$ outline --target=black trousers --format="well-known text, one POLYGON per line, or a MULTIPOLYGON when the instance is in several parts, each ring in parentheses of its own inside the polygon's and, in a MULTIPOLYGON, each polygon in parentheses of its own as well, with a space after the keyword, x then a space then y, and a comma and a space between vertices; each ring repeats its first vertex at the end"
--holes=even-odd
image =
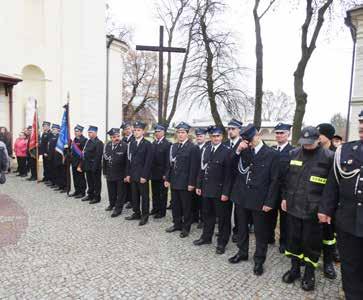
POLYGON ((194 193, 193 192, 192 209, 192 222, 197 223, 201 221, 203 221, 203 212, 202 214, 203 208, 203 199, 202 197, 197 195, 194 193))
POLYGON ((88 188, 87 193, 90 197, 96 200, 100 200, 101 198, 101 190, 102 186, 101 179, 101 169, 93 172, 91 171, 86 171, 86 176, 88 188))
POLYGON ((31 178, 37 178, 37 172, 36 159, 32 157, 29 157, 29 158, 28 162, 31 174, 31 178))
POLYGON ((84 172, 78 172, 77 170, 77 166, 72 166, 72 174, 75 193, 80 194, 85 194, 86 188, 86 181, 84 172))
POLYGON ((150 200, 149 197, 149 180, 145 183, 135 182, 137 181, 132 181, 131 183, 132 195, 132 205, 134 213, 141 216, 146 217, 149 215, 150 200))
POLYGON ((251 219, 254 225, 256 242, 256 247, 255 251, 254 258, 255 263, 264 263, 265 261, 268 248, 268 236, 269 232, 268 227, 268 217, 266 213, 262 211, 252 210, 244 208, 240 205, 236 204, 235 206, 236 212, 238 216, 238 240, 237 245, 241 253, 248 256, 249 244, 249 226, 251 219))
POLYGON ((43 154, 43 176, 45 181, 48 181, 50 178, 49 173, 50 175, 50 161, 46 159, 46 156, 45 158, 43 154))
POLYGON ((216 218, 218 218, 218 228, 219 236, 218 234, 217 244, 220 246, 225 247, 229 240, 231 232, 231 222, 232 206, 232 202, 228 201, 224 202, 219 199, 221 198, 203 198, 203 217, 204 223, 203 228, 202 239, 207 240, 212 240, 213 235, 216 222, 216 218))
POLYGON ((126 193, 126 198, 125 203, 131 203, 132 205, 132 194, 131 183, 125 183, 126 193))
POLYGON ((109 201, 110 206, 114 207, 116 212, 117 211, 122 211, 125 202, 126 194, 125 184, 123 180, 111 181, 107 180, 107 186, 109 201))
POLYGON ((275 231, 277 223, 278 217, 279 216, 280 216, 279 220, 280 230, 280 239, 279 241, 280 245, 282 244, 286 245, 287 241, 287 213, 280 208, 278 209, 273 209, 273 210, 269 212, 270 220, 270 228, 271 230, 269 240, 275 239, 275 231))
POLYGON ((357 237, 348 233, 338 230, 337 239, 338 237, 338 247, 340 255, 341 263, 341 268, 343 288, 347 300, 358 300, 362 299, 363 295, 363 255, 362 251, 363 247, 363 237, 357 237))
POLYGON ((20 175, 25 175, 27 174, 26 157, 17 157, 18 169, 20 175))
POLYGON ((335 229, 333 225, 334 224, 324 224, 322 225, 323 243, 323 257, 324 263, 332 263, 334 260, 334 255, 336 244, 335 233, 335 229))
POLYGON ((167 196, 168 190, 164 185, 164 181, 162 180, 153 180, 151 181, 152 195, 152 208, 155 212, 156 213, 162 215, 160 216, 165 216, 166 214, 167 200, 167 196))
POLYGON ((316 268, 320 255, 322 247, 322 228, 317 219, 307 219, 307 220, 298 218, 289 214, 287 216, 288 228, 288 235, 286 255, 292 257, 297 257, 316 268))
POLYGON ((233 227, 233 234, 236 235, 237 235, 238 231, 238 218, 237 214, 236 207, 237 206, 233 205, 234 206, 233 213, 234 226, 233 227))
POLYGON ((65 188, 67 185, 67 180, 66 165, 58 165, 56 168, 55 172, 56 176, 56 180, 55 181, 56 185, 60 187, 61 188, 65 188))
POLYGON ((183 229, 189 232, 191 227, 192 221, 192 203, 193 193, 186 190, 179 190, 171 189, 172 203, 172 211, 174 226, 180 229, 183 229))

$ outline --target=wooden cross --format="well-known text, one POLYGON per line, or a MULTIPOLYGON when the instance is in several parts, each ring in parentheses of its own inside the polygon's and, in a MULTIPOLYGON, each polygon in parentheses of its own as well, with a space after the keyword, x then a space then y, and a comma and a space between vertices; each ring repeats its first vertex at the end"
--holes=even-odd
POLYGON ((160 26, 159 31, 159 46, 150 46, 136 45, 136 50, 149 51, 154 51, 159 52, 159 84, 158 82, 159 88, 158 113, 158 122, 161 123, 163 122, 162 118, 163 98, 163 52, 167 52, 186 53, 186 48, 164 47, 164 26, 160 26))

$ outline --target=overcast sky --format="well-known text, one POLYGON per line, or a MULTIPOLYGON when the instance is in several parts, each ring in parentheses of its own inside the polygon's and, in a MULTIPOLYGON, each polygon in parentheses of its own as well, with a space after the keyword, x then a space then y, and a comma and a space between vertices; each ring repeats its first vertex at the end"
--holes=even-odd
MULTIPOLYGON (((305 78, 305 89, 309 96, 304 123, 312 125, 329 121, 334 113, 340 112, 346 115, 349 92, 350 75, 352 48, 352 41, 349 30, 344 24, 343 11, 330 25, 325 27, 318 41, 318 45, 309 64, 305 78)), ((274 91, 281 90, 293 97, 293 74, 300 56, 300 28, 304 18, 304 7, 293 9, 281 5, 276 7, 276 11, 265 15, 262 21, 262 28, 264 48, 264 90, 268 89, 274 91)), ((121 23, 134 27, 134 44, 158 45, 158 28, 161 23, 156 17, 155 10, 155 1, 147 0, 109 0, 109 4, 116 19, 121 23)), ((253 71, 255 64, 254 48, 255 44, 253 18, 251 5, 255 1, 227 0, 229 8, 225 13, 226 26, 235 31, 241 50, 241 64, 252 69, 250 80, 244 83, 248 88, 251 95, 253 95, 254 86, 254 75, 253 71)), ((175 118, 180 120, 180 115, 175 118)))

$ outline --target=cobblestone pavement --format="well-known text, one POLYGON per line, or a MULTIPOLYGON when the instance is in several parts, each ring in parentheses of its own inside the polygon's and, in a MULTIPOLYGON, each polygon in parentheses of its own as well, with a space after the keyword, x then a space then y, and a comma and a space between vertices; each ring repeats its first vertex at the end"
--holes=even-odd
POLYGON ((236 252, 236 246, 230 242, 225 255, 217 256, 213 245, 197 247, 192 245, 192 241, 199 237, 200 231, 193 226, 191 237, 180 239, 176 233, 168 234, 163 230, 170 225, 170 216, 165 220, 151 220, 148 225, 141 227, 134 221, 125 221, 124 217, 131 212, 126 210, 120 218, 110 218, 109 213, 104 211, 107 201, 104 187, 102 203, 93 205, 53 192, 42 184, 29 183, 10 174, 7 184, 0 186, 0 228, 9 227, 7 242, 0 244, 0 299, 193 299, 342 299, 341 282, 340 278, 334 281, 324 279, 321 272, 317 272, 317 290, 313 293, 302 292, 298 282, 291 286, 282 283, 281 276, 289 267, 288 259, 279 254, 277 246, 270 246, 264 274, 258 278, 252 274, 253 264, 252 260, 235 265, 228 264, 227 259, 236 252), (13 209, 4 209, 7 202, 13 209))

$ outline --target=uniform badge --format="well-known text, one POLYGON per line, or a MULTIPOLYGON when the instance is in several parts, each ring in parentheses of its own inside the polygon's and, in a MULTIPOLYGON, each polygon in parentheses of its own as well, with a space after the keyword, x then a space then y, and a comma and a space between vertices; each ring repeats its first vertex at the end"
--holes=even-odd
POLYGON ((305 138, 309 137, 309 133, 307 132, 305 132, 304 136, 305 138))
POLYGON ((353 160, 351 159, 347 161, 347 164, 350 165, 353 163, 353 160))
POLYGON ((352 149, 355 151, 356 149, 357 151, 358 145, 355 145, 355 147, 354 145, 352 149))

